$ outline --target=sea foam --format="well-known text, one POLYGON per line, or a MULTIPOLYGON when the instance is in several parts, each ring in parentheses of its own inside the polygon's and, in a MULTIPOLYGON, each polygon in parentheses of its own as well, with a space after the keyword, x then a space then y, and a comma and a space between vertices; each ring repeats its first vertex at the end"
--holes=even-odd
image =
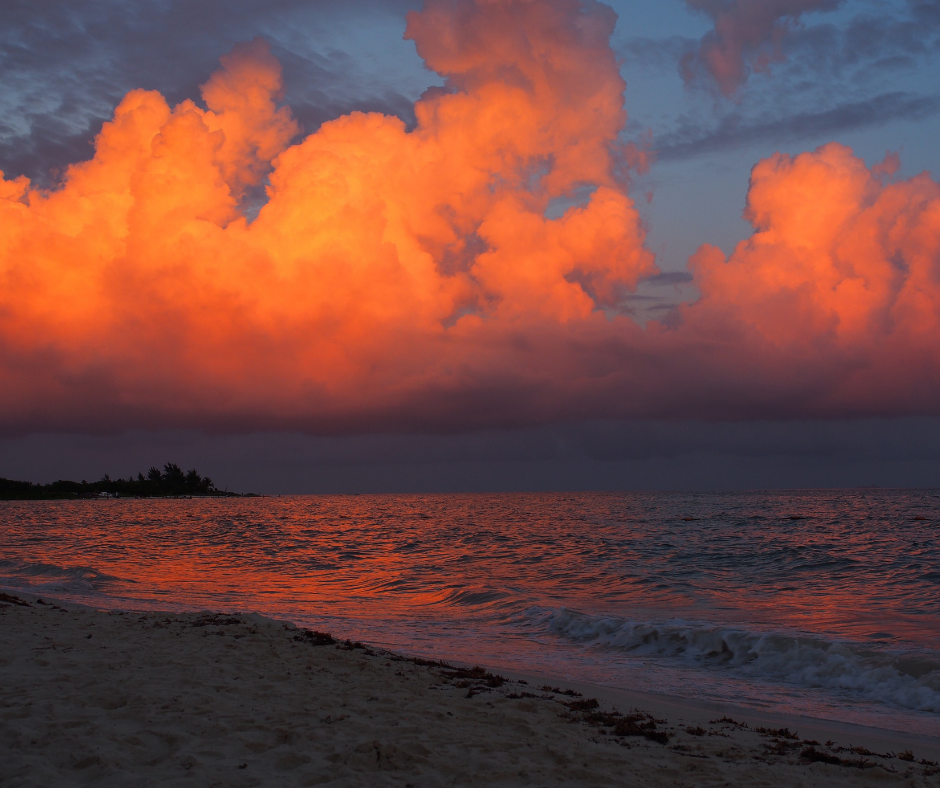
POLYGON ((877 701, 899 708, 928 712, 940 712, 940 655, 934 653, 873 651, 860 644, 842 642, 796 633, 768 631, 764 632, 676 619, 659 622, 645 622, 610 616, 587 615, 568 609, 529 608, 525 616, 532 625, 579 645, 716 671, 728 671, 753 680, 780 682, 799 687, 831 690, 861 699, 877 701))

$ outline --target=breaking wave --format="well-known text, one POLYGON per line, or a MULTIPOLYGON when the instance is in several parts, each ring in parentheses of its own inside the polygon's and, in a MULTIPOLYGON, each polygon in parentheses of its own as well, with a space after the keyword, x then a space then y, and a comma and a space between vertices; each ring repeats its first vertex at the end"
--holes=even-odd
POLYGON ((618 651, 625 655, 666 660, 691 667, 732 672, 748 679, 837 692, 857 700, 878 701, 898 708, 926 712, 940 712, 940 654, 925 652, 873 652, 860 645, 783 632, 757 632, 733 627, 675 620, 658 623, 634 621, 615 617, 586 615, 567 609, 530 608, 525 615, 529 624, 579 645, 618 651))

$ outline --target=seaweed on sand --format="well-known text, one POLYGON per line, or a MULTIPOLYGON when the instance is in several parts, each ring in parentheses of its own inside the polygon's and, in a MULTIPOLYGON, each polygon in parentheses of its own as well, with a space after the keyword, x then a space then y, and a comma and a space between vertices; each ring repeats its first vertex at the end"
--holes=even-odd
POLYGON ((777 729, 759 727, 754 730, 759 734, 765 736, 779 737, 779 738, 791 740, 799 740, 799 736, 798 733, 792 732, 786 727, 777 729))
POLYGON ((307 629, 299 629, 298 634, 294 636, 293 640, 299 642, 304 642, 312 646, 324 646, 336 644, 335 638, 330 633, 307 629))
POLYGON ((844 759, 830 753, 823 752, 818 750, 814 747, 808 747, 802 751, 800 756, 804 761, 813 762, 818 762, 845 767, 864 769, 873 768, 877 764, 864 758, 850 759, 844 759))
POLYGON ((599 708, 599 701, 595 698, 589 698, 587 699, 571 701, 565 704, 569 708, 573 711, 584 712, 593 710, 599 708))
POLYGON ((376 656, 376 652, 359 641, 352 641, 348 639, 336 647, 346 651, 361 650, 368 656, 376 656))
POLYGON ((580 720, 594 727, 603 728, 610 728, 611 735, 624 738, 629 737, 641 737, 664 745, 669 742, 670 734, 658 728, 658 724, 662 724, 665 720, 657 720, 652 715, 638 711, 625 715, 615 710, 609 711, 598 711, 594 705, 591 711, 582 714, 580 720))
POLYGON ((569 688, 563 690, 558 687, 552 687, 551 685, 545 684, 540 689, 544 692, 558 694, 571 697, 581 697, 582 694, 569 688))
MULTIPOLYGON (((505 678, 497 674, 492 674, 479 665, 472 668, 454 668, 442 671, 442 676, 447 680, 457 682, 456 687, 465 688, 474 685, 482 685, 488 688, 494 688, 502 686, 505 682, 505 678)), ((482 687, 475 686, 475 690, 479 691, 482 687)))
POLYGON ((731 725, 738 728, 746 728, 748 727, 747 723, 741 723, 727 716, 723 716, 722 718, 709 721, 709 724, 716 724, 731 725))
POLYGON ((199 628, 209 626, 233 626, 243 624, 242 620, 236 617, 227 617, 221 614, 215 614, 201 617, 190 623, 191 628, 199 628))

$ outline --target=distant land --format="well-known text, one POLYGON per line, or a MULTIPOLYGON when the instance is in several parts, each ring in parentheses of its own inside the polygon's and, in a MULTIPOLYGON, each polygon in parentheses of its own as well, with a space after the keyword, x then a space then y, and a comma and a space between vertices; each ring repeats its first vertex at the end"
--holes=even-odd
POLYGON ((135 477, 112 479, 106 474, 96 482, 60 480, 47 484, 38 484, 26 481, 18 481, 0 478, 0 500, 48 500, 71 499, 125 498, 188 497, 257 497, 254 493, 241 494, 218 489, 210 477, 200 475, 196 469, 185 472, 175 463, 166 463, 162 471, 152 466, 145 477, 142 472, 135 477))

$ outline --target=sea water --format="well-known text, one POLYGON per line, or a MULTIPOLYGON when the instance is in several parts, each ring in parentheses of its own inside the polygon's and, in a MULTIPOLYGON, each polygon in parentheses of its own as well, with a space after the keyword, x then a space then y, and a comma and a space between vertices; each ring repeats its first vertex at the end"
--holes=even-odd
POLYGON ((860 490, 734 493, 638 493, 316 496, 237 499, 98 500, 0 503, 0 585, 107 609, 254 611, 414 655, 455 660, 639 690, 940 735, 940 491, 860 490))

